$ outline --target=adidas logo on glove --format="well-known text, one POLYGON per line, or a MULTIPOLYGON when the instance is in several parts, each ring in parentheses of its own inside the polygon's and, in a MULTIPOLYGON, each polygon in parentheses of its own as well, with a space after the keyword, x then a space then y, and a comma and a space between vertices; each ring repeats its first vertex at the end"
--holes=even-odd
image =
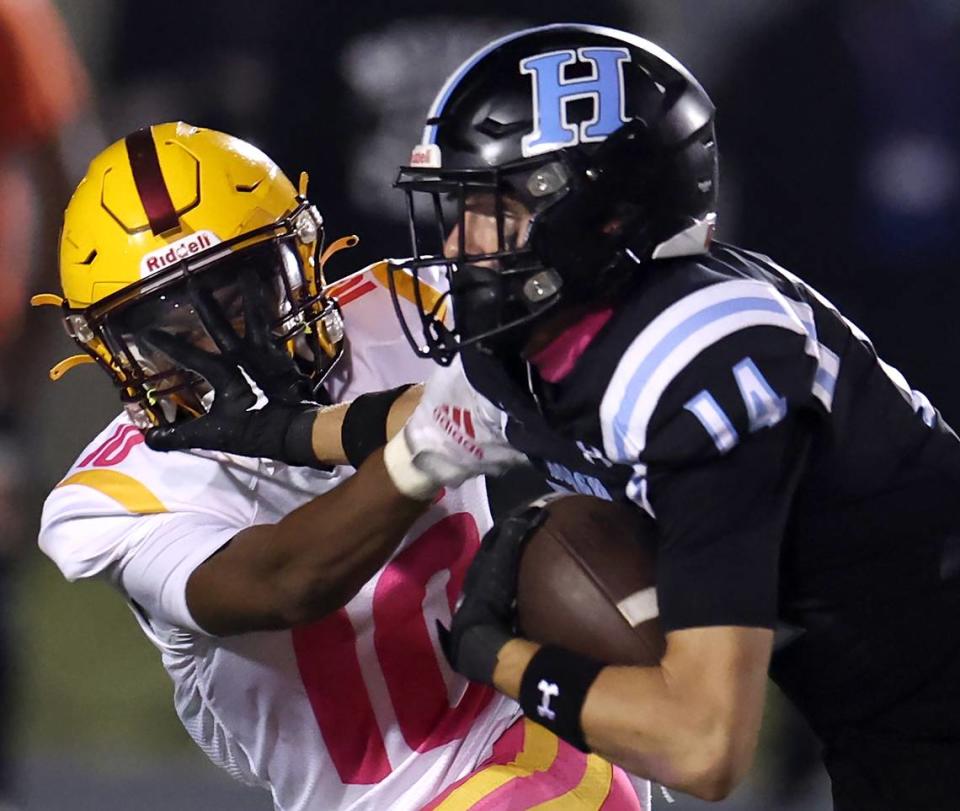
POLYGON ((434 419, 447 435, 453 439, 460 446, 478 459, 483 459, 484 455, 483 449, 473 441, 476 437, 472 416, 470 410, 444 404, 436 406, 433 412, 434 419))

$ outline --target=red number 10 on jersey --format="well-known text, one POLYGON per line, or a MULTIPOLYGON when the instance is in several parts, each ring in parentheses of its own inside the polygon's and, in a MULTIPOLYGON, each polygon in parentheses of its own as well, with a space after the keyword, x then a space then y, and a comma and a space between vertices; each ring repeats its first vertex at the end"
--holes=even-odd
POLYGON ((344 608, 316 623, 293 630, 293 643, 303 683, 326 746, 344 784, 369 784, 379 782, 392 771, 365 677, 371 668, 379 667, 398 725, 408 748, 422 753, 463 737, 494 695, 488 687, 470 683, 453 706, 431 636, 433 620, 423 613, 428 584, 440 572, 449 571, 445 594, 450 611, 459 594, 466 571, 479 544, 479 532, 472 514, 459 513, 442 518, 397 555, 380 575, 373 596, 373 647, 377 658, 360 656, 356 631, 344 608))

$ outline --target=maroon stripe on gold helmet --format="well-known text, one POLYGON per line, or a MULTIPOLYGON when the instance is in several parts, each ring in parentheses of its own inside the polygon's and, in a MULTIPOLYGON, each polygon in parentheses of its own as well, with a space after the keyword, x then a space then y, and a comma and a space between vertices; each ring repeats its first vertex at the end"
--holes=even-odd
POLYGON ((136 188, 154 235, 159 235, 178 227, 179 220, 161 170, 158 153, 151 128, 147 127, 136 131, 124 138, 136 188))

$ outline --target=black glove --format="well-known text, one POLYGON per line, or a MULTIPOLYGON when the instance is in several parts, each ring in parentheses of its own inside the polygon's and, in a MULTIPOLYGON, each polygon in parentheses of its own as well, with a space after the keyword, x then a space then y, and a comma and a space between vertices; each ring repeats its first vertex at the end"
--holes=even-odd
POLYGON ((491 684, 498 654, 505 643, 516 636, 514 625, 514 610, 519 562, 524 543, 547 517, 543 507, 528 506, 493 526, 484 537, 466 576, 461 599, 448 630, 438 622, 439 638, 445 654, 454 669, 471 680, 491 684))
POLYGON ((268 458, 299 466, 321 466, 313 454, 311 438, 315 414, 319 406, 314 400, 309 379, 299 372, 292 358, 274 343, 257 279, 251 276, 244 279, 244 337, 239 336, 208 292, 194 288, 191 292, 198 313, 206 329, 220 350, 218 354, 199 349, 181 338, 156 330, 147 333, 142 339, 178 363, 204 377, 214 389, 214 400, 208 414, 171 425, 148 429, 145 442, 152 450, 165 451, 195 448, 222 451, 243 456, 268 458), (246 376, 258 386, 268 400, 261 408, 250 410, 258 399, 246 376))

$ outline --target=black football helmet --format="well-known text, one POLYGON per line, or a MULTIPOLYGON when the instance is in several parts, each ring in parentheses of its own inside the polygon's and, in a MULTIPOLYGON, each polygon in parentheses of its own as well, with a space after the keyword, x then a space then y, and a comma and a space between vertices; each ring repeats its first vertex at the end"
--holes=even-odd
POLYGON ((594 25, 556 24, 526 30, 501 38, 477 52, 447 80, 430 109, 421 143, 414 148, 409 165, 401 168, 396 184, 407 196, 414 258, 394 265, 390 279, 398 316, 415 351, 447 365, 461 346, 477 343, 488 349, 516 348, 528 331, 521 328, 559 305, 579 304, 614 295, 650 261, 706 252, 716 217, 718 173, 713 104, 697 80, 670 54, 636 35, 594 25), (444 298, 428 309, 420 289, 421 273, 439 265, 447 271, 455 326, 444 324, 444 298), (416 330, 402 317, 397 292, 410 296, 410 279, 401 276, 413 275, 413 297, 421 307, 421 330, 416 330), (486 245, 470 239, 471 210, 485 210, 488 224, 486 245), (525 213, 517 225, 516 209, 525 213))

